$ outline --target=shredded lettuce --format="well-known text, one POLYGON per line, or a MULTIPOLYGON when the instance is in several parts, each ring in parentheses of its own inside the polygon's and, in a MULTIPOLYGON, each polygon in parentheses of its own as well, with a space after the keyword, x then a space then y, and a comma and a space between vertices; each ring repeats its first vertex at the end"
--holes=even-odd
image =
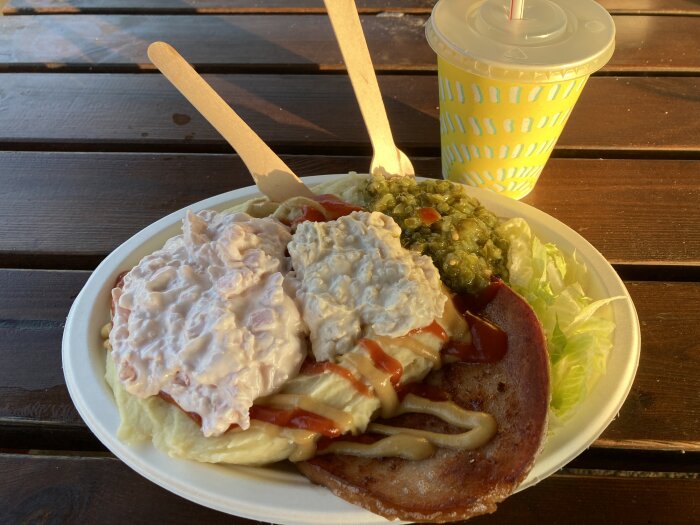
POLYGON ((516 217, 500 224, 498 232, 509 241, 508 264, 510 286, 527 300, 542 323, 547 340, 550 364, 551 391, 550 412, 550 429, 562 423, 575 413, 577 407, 584 400, 606 368, 607 358, 612 346, 612 337, 614 325, 609 308, 604 308, 617 297, 593 300, 585 294, 588 278, 587 268, 575 253, 567 254, 553 244, 544 243, 532 233, 526 221, 516 217))

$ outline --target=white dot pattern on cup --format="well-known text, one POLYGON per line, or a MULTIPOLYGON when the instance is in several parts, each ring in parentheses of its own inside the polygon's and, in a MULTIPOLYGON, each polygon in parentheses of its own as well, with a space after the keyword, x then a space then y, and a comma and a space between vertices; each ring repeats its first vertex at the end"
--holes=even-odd
POLYGON ((559 119, 559 117, 563 114, 560 112, 558 112, 553 115, 549 125, 550 128, 555 126, 557 123, 559 119))
POLYGON ((462 85, 459 81, 455 81, 456 86, 457 90, 458 101, 461 103, 464 103, 465 99, 463 86, 462 85))
MULTIPOLYGON (((461 104, 469 103, 465 94, 465 89, 461 82, 454 80, 454 89, 448 78, 440 78, 438 83, 439 93, 439 99, 453 101, 456 99, 461 104)), ((573 92, 580 92, 585 84, 586 79, 579 79, 568 82, 565 86, 562 84, 555 84, 547 89, 546 99, 550 102, 559 99, 563 100, 568 98, 573 92)), ((519 86, 514 86, 509 89, 507 100, 510 104, 520 104, 522 101, 523 88, 519 86)), ((501 89, 492 85, 487 88, 488 96, 488 102, 496 104, 501 104, 501 89)), ((541 86, 533 86, 528 93, 526 99, 529 103, 537 102, 539 97, 545 88, 541 86)), ((473 98, 473 102, 482 103, 485 101, 481 86, 472 83, 471 87, 473 98)))
POLYGON ((451 89, 449 80, 445 78, 444 83, 445 81, 445 91, 446 95, 449 100, 454 100, 454 97, 451 89))
POLYGON ((556 97, 559 92, 560 88, 560 84, 555 84, 550 88, 547 96, 547 100, 549 101, 553 101, 556 97))
POLYGON ((522 90, 523 89, 519 86, 515 86, 510 89, 509 101, 514 104, 519 104, 520 102, 520 98, 522 90))
POLYGON ((517 130, 521 133, 528 133, 547 128, 552 128, 564 125, 571 112, 570 108, 563 111, 559 111, 551 115, 543 115, 539 118, 525 117, 519 121, 517 127, 514 119, 506 119, 502 122, 502 126, 498 126, 494 119, 487 117, 480 120, 472 116, 466 117, 466 124, 461 115, 443 110, 440 115, 440 134, 452 133, 471 134, 476 136, 493 135, 498 135, 500 129, 507 133, 513 133, 517 130))
POLYGON ((452 147, 457 158, 459 158, 462 163, 465 161, 465 160, 460 151, 457 145, 453 144, 452 143, 452 147))
POLYGON ((554 139, 545 141, 526 144, 522 143, 515 144, 512 148, 507 145, 501 145, 497 147, 498 155, 495 154, 496 149, 490 146, 479 146, 475 144, 458 144, 452 143, 445 147, 449 148, 451 158, 459 158, 461 162, 484 158, 489 159, 497 158, 502 159, 514 159, 531 157, 535 153, 540 154, 552 148, 555 143, 554 139))
POLYGON ((575 81, 571 81, 564 91, 562 98, 565 99, 570 95, 576 85, 576 81, 574 80, 575 81))
POLYGON ((536 86, 531 89, 529 94, 528 97, 528 101, 530 102, 536 102, 542 90, 542 86, 536 86))
POLYGON ((446 131, 449 127, 449 131, 453 133, 455 132, 455 128, 450 117, 450 114, 446 112, 445 115, 445 121, 447 125, 446 131))
POLYGON ((520 198, 532 189, 558 138, 587 79, 581 78, 539 85, 497 82, 460 75, 448 76, 439 70, 440 130, 442 137, 442 162, 443 176, 505 193, 511 197, 520 198))
POLYGON ((465 130, 464 124, 459 114, 455 114, 454 116, 461 133, 466 133, 466 128, 465 130))
POLYGON ((483 120, 485 125, 486 130, 489 135, 494 135, 497 133, 496 128, 491 118, 487 118, 483 120))
POLYGON ((482 103, 483 101, 483 97, 480 86, 476 84, 472 84, 472 90, 474 97, 474 101, 478 103, 482 103))
POLYGON ((468 121, 471 126, 473 131, 477 136, 481 136, 483 134, 482 129, 477 120, 473 117, 468 117, 468 121))
POLYGON ((466 161, 470 161, 472 158, 471 154, 467 146, 463 144, 460 144, 460 148, 463 155, 466 160, 466 161))
MULTIPOLYGON (((532 180, 539 176, 543 167, 539 165, 533 166, 525 166, 518 168, 501 168, 497 169, 495 174, 490 170, 468 170, 460 174, 461 181, 476 186, 487 186, 499 191, 519 192, 527 190, 531 188, 533 183, 532 180)), ((443 177, 446 177, 447 172, 443 169, 443 177)))

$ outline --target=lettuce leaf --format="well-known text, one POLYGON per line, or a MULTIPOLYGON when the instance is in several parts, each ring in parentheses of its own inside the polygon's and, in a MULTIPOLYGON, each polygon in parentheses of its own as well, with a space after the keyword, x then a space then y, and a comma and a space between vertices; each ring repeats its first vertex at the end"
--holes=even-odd
POLYGON ((612 335, 615 328, 610 309, 605 307, 618 297, 593 300, 585 294, 589 275, 586 266, 575 253, 567 254, 551 243, 544 243, 534 235, 526 221, 516 217, 500 224, 498 232, 510 242, 508 257, 509 285, 529 302, 542 324, 547 340, 550 365, 551 390, 550 413, 550 428, 560 424, 573 415, 580 404, 587 396, 601 375, 605 373, 607 359, 612 346, 612 335))

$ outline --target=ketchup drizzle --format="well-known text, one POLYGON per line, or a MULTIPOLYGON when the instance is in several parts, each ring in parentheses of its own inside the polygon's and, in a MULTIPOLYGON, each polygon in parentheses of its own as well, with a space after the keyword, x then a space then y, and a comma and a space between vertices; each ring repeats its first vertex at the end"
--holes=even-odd
POLYGON ((433 321, 431 324, 424 327, 415 329, 410 331, 407 335, 412 335, 424 333, 429 333, 444 341, 450 340, 447 332, 443 328, 437 321, 433 321))
POLYGON ((339 375, 349 381, 352 386, 359 393, 368 397, 372 395, 368 386, 352 374, 350 370, 335 363, 330 361, 323 361, 319 362, 308 359, 303 362, 303 363, 299 372, 310 375, 319 374, 328 371, 339 375))
POLYGON ((368 352, 375 366, 391 375, 390 380, 393 386, 396 387, 400 380, 403 373, 403 367, 400 362, 386 353, 376 341, 369 339, 361 339, 359 342, 368 352))
POLYGON ((253 405, 250 409, 249 414, 251 419, 267 422, 279 426, 290 428, 309 430, 330 438, 341 436, 341 431, 331 419, 297 407, 290 409, 282 409, 273 407, 258 405, 253 405))

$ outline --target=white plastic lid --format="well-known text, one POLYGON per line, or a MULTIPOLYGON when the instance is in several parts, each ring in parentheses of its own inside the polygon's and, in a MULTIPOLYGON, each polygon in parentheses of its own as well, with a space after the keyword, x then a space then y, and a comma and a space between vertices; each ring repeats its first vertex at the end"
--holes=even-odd
POLYGON ((429 44, 438 55, 457 66, 475 74, 492 79, 531 82, 554 82, 588 75, 605 65, 614 51, 615 27, 612 19, 606 10, 592 0, 525 0, 523 20, 509 20, 510 0, 440 0, 435 6, 426 25, 426 34, 429 44))

